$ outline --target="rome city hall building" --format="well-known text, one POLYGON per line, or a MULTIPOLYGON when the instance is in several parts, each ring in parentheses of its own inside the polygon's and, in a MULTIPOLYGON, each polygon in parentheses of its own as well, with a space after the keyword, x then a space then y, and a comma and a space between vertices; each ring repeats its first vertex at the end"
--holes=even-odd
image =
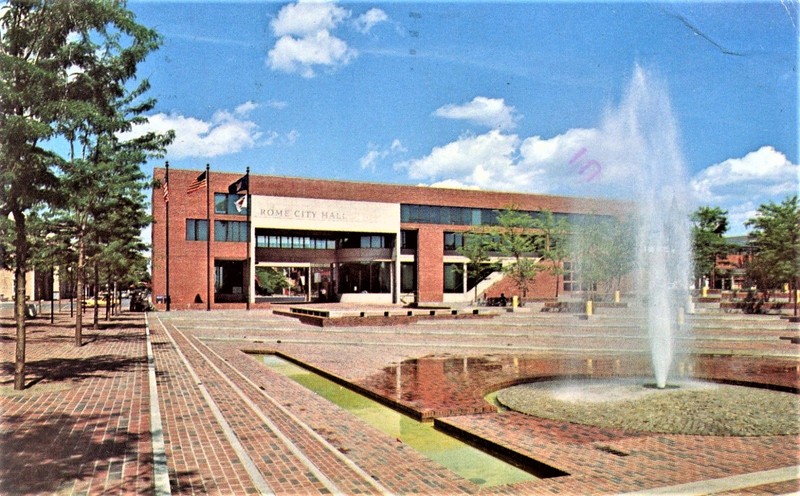
MULTIPOLYGON (((477 284, 479 297, 517 294, 514 283, 495 270, 473 278, 464 268, 468 259, 459 253, 466 232, 479 226, 496 226, 499 212, 509 207, 534 214, 546 210, 573 220, 590 220, 595 216, 624 216, 630 205, 610 200, 568 198, 554 196, 270 176, 168 168, 155 168, 154 177, 161 185, 153 190, 152 270, 153 300, 159 308, 165 308, 168 294, 171 309, 241 308, 282 302, 437 303, 471 302, 477 284)), ((556 277, 543 270, 529 287, 528 298, 554 297, 556 277)), ((563 291, 573 290, 569 270, 563 277, 563 291)))

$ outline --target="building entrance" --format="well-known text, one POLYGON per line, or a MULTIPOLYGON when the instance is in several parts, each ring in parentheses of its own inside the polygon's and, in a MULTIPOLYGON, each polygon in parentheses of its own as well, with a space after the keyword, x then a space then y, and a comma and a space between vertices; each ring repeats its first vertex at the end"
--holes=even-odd
POLYGON ((242 260, 231 261, 225 260, 214 260, 215 275, 214 292, 214 301, 217 303, 239 303, 246 302, 246 290, 245 283, 246 261, 242 260))
POLYGON ((324 302, 337 301, 333 268, 329 265, 273 265, 261 264, 256 267, 256 298, 260 301, 282 302, 305 301, 311 301, 324 302))

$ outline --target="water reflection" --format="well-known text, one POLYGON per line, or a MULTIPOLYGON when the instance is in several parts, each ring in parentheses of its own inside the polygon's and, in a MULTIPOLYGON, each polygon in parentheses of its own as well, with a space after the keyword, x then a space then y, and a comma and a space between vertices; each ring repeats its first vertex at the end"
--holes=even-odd
POLYGON ((419 422, 303 368, 273 355, 265 355, 260 358, 267 366, 318 394, 328 400, 351 412, 370 425, 397 439, 457 474, 481 486, 490 486, 510 484, 537 479, 533 475, 434 429, 432 424, 419 422))
MULTIPOLYGON (((652 374, 650 361, 647 355, 550 358, 518 355, 489 355, 475 357, 435 356, 406 360, 399 364, 384 368, 381 372, 360 382, 362 386, 418 412, 421 418, 489 412, 496 411, 496 407, 488 403, 483 397, 488 393, 514 384, 554 378, 603 378, 648 376, 652 374)), ((774 359, 728 356, 698 355, 674 364, 673 378, 693 378, 760 385, 785 390, 797 390, 800 385, 797 368, 793 362, 775 363, 774 359)))

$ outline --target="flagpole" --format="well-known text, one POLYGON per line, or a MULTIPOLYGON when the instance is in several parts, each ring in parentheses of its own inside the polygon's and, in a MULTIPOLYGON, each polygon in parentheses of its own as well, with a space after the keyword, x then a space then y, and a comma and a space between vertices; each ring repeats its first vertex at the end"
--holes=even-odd
MULTIPOLYGON (((165 246, 166 264, 165 262, 166 275, 165 279, 166 287, 166 311, 169 312, 171 308, 170 305, 170 274, 169 235, 169 199, 167 195, 165 198, 165 211, 166 215, 165 226, 166 233, 165 246)), ((169 189, 169 164, 167 160, 165 163, 165 175, 164 182, 169 189)))
POLYGON ((252 203, 250 198, 249 180, 250 168, 249 165, 246 169, 246 184, 247 188, 246 192, 247 210, 247 255, 248 271, 247 294, 246 310, 250 311, 251 288, 253 283, 254 273, 254 269, 251 257, 251 217, 252 203))
POLYGON ((206 249, 207 261, 206 265, 207 267, 206 282, 207 287, 206 310, 211 311, 211 231, 210 204, 210 166, 207 162, 206 167, 206 200, 207 214, 206 218, 207 222, 207 251, 206 249))

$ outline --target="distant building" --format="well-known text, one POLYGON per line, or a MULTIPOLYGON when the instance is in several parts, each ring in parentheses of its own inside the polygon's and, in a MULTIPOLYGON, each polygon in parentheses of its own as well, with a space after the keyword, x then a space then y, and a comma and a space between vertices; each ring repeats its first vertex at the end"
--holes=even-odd
MULTIPOLYGON (((530 213, 545 210, 573 218, 600 215, 625 216, 627 204, 606 200, 578 199, 552 196, 253 175, 249 176, 250 205, 238 193, 228 193, 229 186, 243 175, 210 172, 208 199, 205 185, 198 187, 197 180, 203 171, 170 169, 168 185, 169 230, 164 189, 153 190, 152 275, 154 302, 163 309, 167 293, 167 232, 169 236, 169 289, 172 309, 205 308, 210 303, 213 308, 241 308, 248 298, 253 305, 282 301, 331 301, 387 303, 433 302, 469 302, 476 283, 482 296, 516 295, 515 285, 499 276, 479 281, 469 280, 462 269, 467 259, 456 252, 469 228, 495 223, 499 210, 511 206, 530 213)), ((555 292, 555 277, 542 272, 529 288, 528 297, 553 297, 555 292)), ((156 168, 154 177, 163 183, 166 169, 156 168)), ((572 288, 569 273, 564 286, 572 288)))
MULTIPOLYGON (((15 292, 14 291, 14 272, 11 270, 4 270, 0 269, 0 301, 13 301, 15 292)), ((26 281, 26 294, 29 299, 34 299, 35 282, 34 274, 32 271, 27 274, 26 281)))
POLYGON ((736 236, 726 237, 726 241, 730 244, 732 248, 729 254, 725 257, 718 258, 715 265, 715 276, 712 289, 727 290, 732 290, 747 289, 746 276, 746 269, 747 265, 752 258, 752 249, 749 244, 749 237, 745 235, 743 236, 736 236))

